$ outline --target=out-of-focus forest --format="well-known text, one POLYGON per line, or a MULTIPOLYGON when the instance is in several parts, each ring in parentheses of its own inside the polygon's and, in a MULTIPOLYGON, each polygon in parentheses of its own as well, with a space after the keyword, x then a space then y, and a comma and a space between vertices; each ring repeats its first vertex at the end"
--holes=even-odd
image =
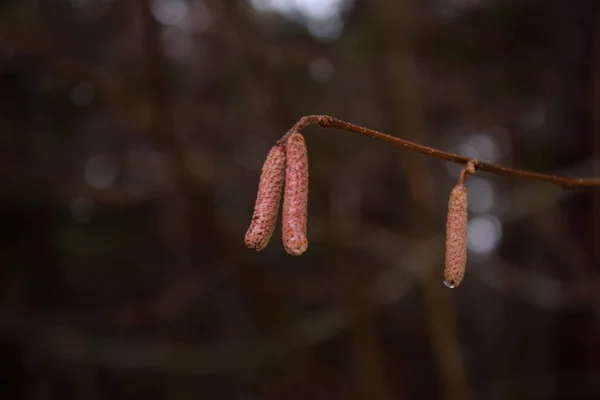
POLYGON ((600 193, 598 189, 562 190, 556 186, 481 173, 469 177, 469 256, 465 281, 453 290, 442 285, 447 198, 461 167, 338 129, 306 128, 310 164, 309 251, 297 258, 284 252, 278 227, 268 248, 258 253, 244 247, 243 238, 251 219, 261 166, 269 149, 302 115, 327 114, 412 141, 502 165, 569 177, 600 177, 600 25, 600 2, 585 0, 1 0, 0 5, 0 398, 7 399, 588 399, 600 398, 600 193))

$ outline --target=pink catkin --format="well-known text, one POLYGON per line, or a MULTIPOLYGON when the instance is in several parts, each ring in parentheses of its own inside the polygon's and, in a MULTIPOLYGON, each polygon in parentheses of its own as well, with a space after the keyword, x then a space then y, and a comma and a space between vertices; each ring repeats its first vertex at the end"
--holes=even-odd
POLYGON ((448 208, 447 230, 446 243, 446 254, 444 276, 444 280, 447 286, 451 287, 455 287, 459 285, 463 279, 465 272, 467 256, 467 232, 468 227, 467 222, 467 191, 464 184, 458 184, 451 191, 448 208))
POLYGON ((285 182, 282 217, 282 231, 284 248, 289 254, 297 256, 305 252, 308 247, 308 242, 306 237, 307 223, 307 207, 309 186, 308 158, 305 140, 301 133, 297 132, 289 136, 285 143, 285 148, 287 159, 286 165, 285 182))
POLYGON ((265 248, 269 242, 275 228, 284 180, 286 157, 284 149, 282 145, 276 145, 271 148, 263 165, 255 206, 254 212, 250 226, 245 236, 245 243, 246 247, 259 251, 265 248))

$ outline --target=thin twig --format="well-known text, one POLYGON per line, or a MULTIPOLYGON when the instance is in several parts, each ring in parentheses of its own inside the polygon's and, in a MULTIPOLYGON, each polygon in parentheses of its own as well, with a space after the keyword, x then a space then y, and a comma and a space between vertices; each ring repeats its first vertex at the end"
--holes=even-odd
MULTIPOLYGON (((334 127, 368 136, 374 139, 381 140, 388 143, 452 162, 464 165, 471 161, 471 158, 463 157, 456 154, 418 144, 364 127, 352 124, 348 122, 332 117, 325 115, 309 115, 301 118, 278 142, 282 143, 292 132, 301 131, 308 126, 313 125, 319 125, 324 128, 334 127)), ((569 189, 583 187, 600 187, 600 178, 568 178, 538 173, 530 171, 510 168, 494 164, 478 161, 476 167, 477 171, 483 171, 493 173, 504 176, 522 179, 540 181, 556 185, 565 189, 569 189)))

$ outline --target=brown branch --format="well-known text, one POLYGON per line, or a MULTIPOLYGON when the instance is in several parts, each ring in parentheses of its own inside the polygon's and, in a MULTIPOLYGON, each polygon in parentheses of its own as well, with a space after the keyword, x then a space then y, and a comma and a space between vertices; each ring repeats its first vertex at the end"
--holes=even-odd
MULTIPOLYGON (((471 158, 463 157, 456 154, 418 144, 364 127, 352 124, 348 122, 332 117, 325 115, 309 115, 301 118, 277 143, 283 142, 290 134, 297 131, 301 131, 309 125, 319 125, 324 128, 333 127, 360 134, 398 146, 455 163, 465 165, 471 161, 471 158)), ((475 168, 479 171, 483 171, 514 178, 540 181, 560 186, 564 189, 569 189, 583 187, 600 187, 600 178, 568 178, 538 173, 530 171, 510 168, 494 164, 478 161, 475 168)))

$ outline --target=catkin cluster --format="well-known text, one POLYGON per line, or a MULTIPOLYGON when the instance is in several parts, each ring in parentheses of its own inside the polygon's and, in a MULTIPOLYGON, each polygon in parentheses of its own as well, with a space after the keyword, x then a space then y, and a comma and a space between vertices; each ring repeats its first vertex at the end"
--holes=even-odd
POLYGON ((308 183, 309 178, 307 149, 303 135, 298 132, 294 132, 285 140, 283 145, 277 144, 271 149, 263 166, 252 221, 245 237, 246 247, 259 251, 266 247, 274 231, 283 187, 284 193, 282 219, 282 232, 284 249, 291 255, 300 255, 307 250, 308 242, 306 237, 307 221, 308 183))
MULTIPOLYGON (((308 249, 308 241, 306 236, 307 224, 307 208, 309 187, 308 155, 304 136, 297 130, 286 135, 282 142, 272 147, 263 166, 252 221, 245 237, 245 245, 249 248, 259 251, 266 247, 274 231, 283 190, 282 235, 284 248, 290 254, 296 256, 303 254, 308 249)), ((448 210, 444 280, 445 284, 450 287, 457 287, 464 279, 467 255, 467 232, 468 228, 467 211, 467 192, 464 182, 467 174, 474 174, 477 167, 477 160, 472 160, 463 167, 459 182, 451 192, 448 206, 448 210)))

